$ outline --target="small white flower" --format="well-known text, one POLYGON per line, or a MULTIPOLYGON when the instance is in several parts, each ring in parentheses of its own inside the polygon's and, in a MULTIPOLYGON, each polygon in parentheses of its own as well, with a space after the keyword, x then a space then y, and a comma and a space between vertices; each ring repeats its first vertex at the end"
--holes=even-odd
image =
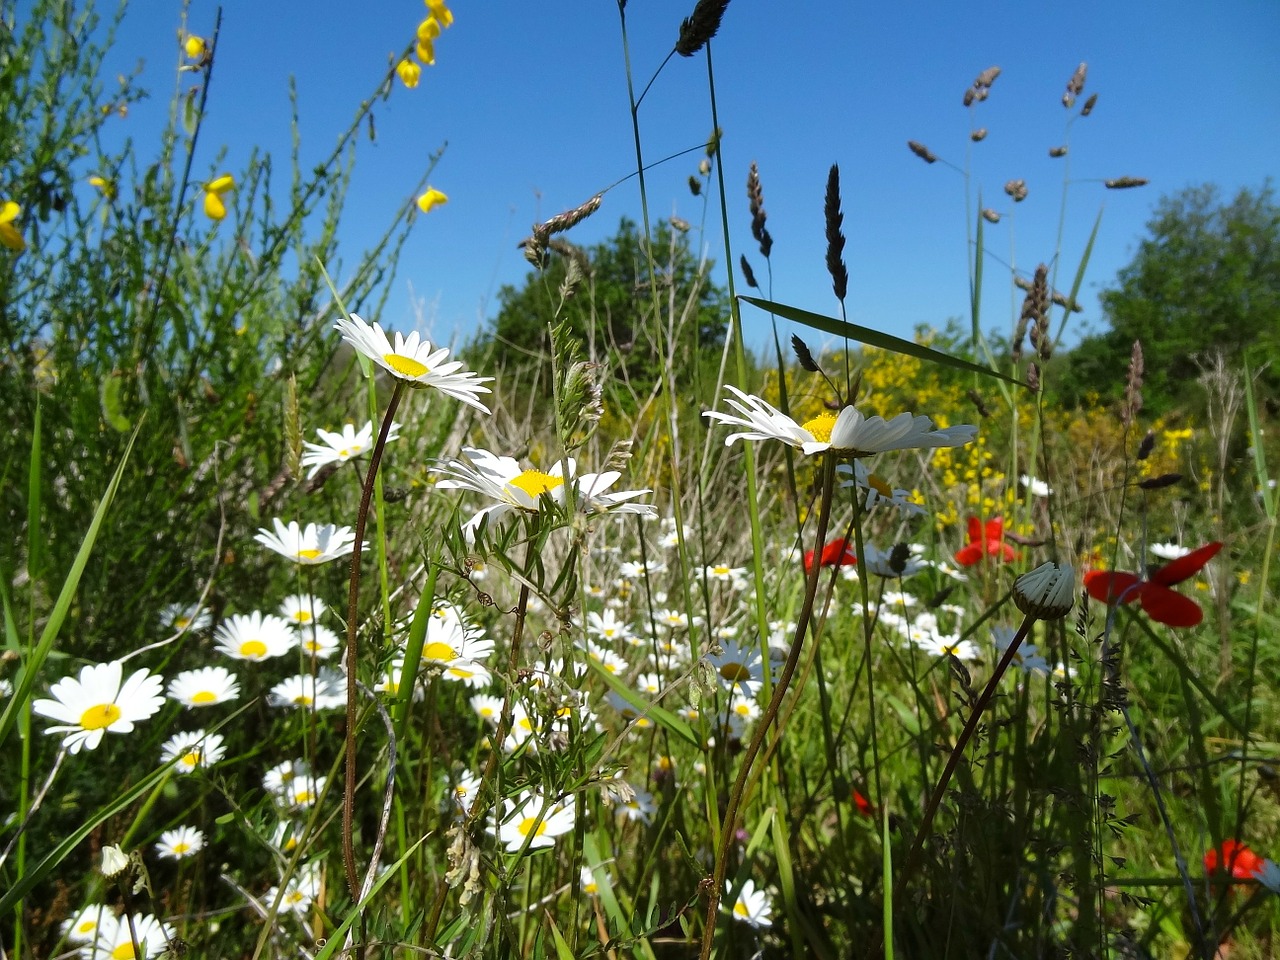
POLYGON ((321 598, 305 594, 287 596, 281 603, 280 614, 294 626, 306 626, 314 624, 327 610, 327 605, 321 598))
POLYGON ((209 706, 233 701, 239 698, 240 690, 237 679, 225 667, 215 666, 185 671, 175 676, 168 686, 168 696, 189 708, 209 706))
POLYGON ((197 603, 190 604, 172 603, 163 608, 158 619, 163 629, 176 631, 198 632, 208 628, 211 622, 211 614, 197 603))
POLYGON ((314 677, 309 674, 302 674, 287 678, 274 686, 268 696, 268 704, 273 707, 293 707, 318 710, 338 709, 346 704, 347 687, 345 675, 334 669, 325 669, 319 671, 314 677))
POLYGON ((747 648, 733 641, 723 642, 721 652, 708 655, 706 659, 716 673, 717 681, 729 694, 740 693, 754 698, 763 686, 763 661, 759 648, 747 648))
POLYGON ((961 640, 956 636, 931 633, 919 639, 919 646, 926 652, 935 656, 951 655, 961 660, 974 660, 979 658, 978 648, 971 640, 961 640))
MULTIPOLYGON (((352 423, 345 424, 341 432, 332 432, 321 428, 316 431, 321 443, 306 442, 301 460, 301 466, 311 468, 306 476, 308 480, 313 479, 322 468, 331 464, 347 462, 365 452, 373 445, 374 425, 370 420, 358 432, 352 423)), ((390 427, 387 438, 388 443, 398 438, 400 425, 393 422, 390 427)))
POLYGON ((32 712, 60 722, 44 731, 49 734, 64 733, 63 747, 74 755, 83 748, 94 749, 99 745, 105 732, 131 733, 136 722, 151 717, 164 705, 162 678, 152 674, 145 668, 137 670, 122 682, 123 665, 119 660, 104 664, 90 664, 83 667, 78 678, 64 677, 49 688, 54 699, 37 699, 32 704, 32 712))
POLYGON ((217 649, 235 659, 258 662, 267 659, 282 656, 295 646, 296 635, 289 626, 289 622, 278 616, 255 612, 245 615, 234 615, 219 626, 215 633, 217 649))
POLYGON ((340 318, 334 326, 354 348, 397 378, 416 388, 431 387, 485 413, 490 412, 476 395, 491 392, 483 384, 493 379, 464 370, 462 361, 446 361, 450 351, 446 348, 433 349, 429 341, 421 340, 416 330, 405 337, 396 331, 393 345, 377 321, 371 326, 353 313, 349 318, 340 318))
POLYGON ((1161 543, 1151 543, 1148 549, 1150 553, 1160 559, 1167 561, 1178 559, 1190 553, 1191 548, 1168 542, 1161 543))
POLYGON ((504 818, 498 831, 498 840, 505 845, 508 852, 517 852, 523 849, 553 846, 555 838, 572 830, 575 822, 575 797, 571 795, 554 801, 537 791, 526 790, 516 799, 503 800, 504 818))
POLYGON ((280 518, 273 518, 274 533, 264 528, 260 528, 255 540, 299 565, 318 565, 352 553, 355 538, 351 528, 344 526, 310 523, 303 530, 297 521, 292 521, 286 526, 280 518))
POLYGON ((492 725, 496 726, 501 716, 503 701, 501 697, 482 694, 478 694, 471 697, 469 701, 472 708, 479 717, 492 725))
POLYGON ((607 608, 603 613, 588 612, 586 625, 588 632, 604 640, 628 639, 634 634, 629 625, 624 621, 618 618, 615 612, 607 608))
POLYGON ((332 629, 320 624, 299 627, 296 631, 300 649, 309 657, 322 660, 330 657, 340 648, 342 640, 332 629))
POLYGON ((1053 491, 1046 482, 1023 473, 1020 477, 1020 484, 1029 489, 1032 495, 1037 497, 1046 498, 1052 495, 1053 491))
POLYGON ((93 944, 102 934, 113 938, 118 919, 109 907, 102 904, 92 904, 84 908, 76 914, 64 921, 61 928, 69 943, 76 944, 93 944))
POLYGON ((193 855, 203 848, 205 844, 205 837, 202 831, 196 828, 188 826, 183 826, 165 831, 161 835, 156 845, 158 855, 164 858, 179 860, 193 855))
POLYGON ((321 869, 319 864, 309 863, 300 866, 294 874, 284 886, 282 891, 280 886, 272 886, 263 897, 263 902, 268 906, 275 903, 278 897, 280 910, 291 912, 298 916, 305 916, 314 900, 319 896, 321 887, 321 869))
MULTIPOLYGON (((757 890, 753 880, 749 878, 744 881, 731 909, 734 918, 757 928, 771 926, 771 910, 767 896, 762 890, 757 890)), ((732 883, 727 881, 728 892, 732 896, 732 883)))
POLYGON ((224 738, 219 734, 199 730, 176 734, 162 745, 161 761, 166 764, 173 762, 174 771, 181 774, 189 773, 197 769, 210 767, 221 760, 225 754, 224 738))
POLYGON ((866 542, 860 564, 862 568, 873 574, 888 578, 907 578, 927 568, 930 564, 915 556, 903 544, 896 545, 887 551, 881 551, 871 544, 866 542))
POLYGON ((445 666, 441 673, 441 678, 446 681, 460 682, 473 689, 484 689, 490 686, 492 682, 492 675, 483 665, 473 661, 458 659, 445 666))

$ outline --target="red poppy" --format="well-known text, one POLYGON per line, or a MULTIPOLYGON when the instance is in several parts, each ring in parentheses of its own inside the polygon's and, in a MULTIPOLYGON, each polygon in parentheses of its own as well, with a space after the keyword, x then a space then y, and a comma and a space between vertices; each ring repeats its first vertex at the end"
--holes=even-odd
MULTIPOLYGON (((821 552, 820 561, 820 566, 849 566, 857 563, 857 558, 853 551, 853 544, 842 538, 837 538, 826 544, 821 552)), ((811 550, 804 555, 804 567, 807 574, 812 568, 815 551, 811 550)))
POLYGON ((1118 601, 1126 603, 1140 597, 1143 609, 1153 620, 1174 627, 1188 627, 1198 625, 1203 617, 1201 608, 1195 601, 1176 592, 1170 588, 1198 573, 1222 548, 1222 542, 1212 542, 1162 566, 1151 570, 1146 581, 1134 573, 1114 571, 1089 571, 1084 575, 1083 584, 1089 595, 1099 601, 1110 604, 1118 601))
POLYGON ((859 814, 865 817, 875 819, 878 815, 878 810, 857 788, 853 788, 851 798, 859 814))
POLYGON ((1249 847, 1233 839, 1229 839, 1222 842, 1220 849, 1210 849, 1204 856, 1203 862, 1206 873, 1212 874, 1218 872, 1221 861, 1223 871, 1229 871, 1233 878, 1243 880, 1255 880, 1266 870, 1266 860, 1252 851, 1249 847))
POLYGON ((1017 560, 1018 554, 1011 546, 1004 542, 1003 517, 996 517, 988 520, 983 525, 976 516, 968 519, 968 543, 956 553, 955 558, 960 565, 967 566, 977 564, 986 556, 997 556, 1006 561, 1017 560))

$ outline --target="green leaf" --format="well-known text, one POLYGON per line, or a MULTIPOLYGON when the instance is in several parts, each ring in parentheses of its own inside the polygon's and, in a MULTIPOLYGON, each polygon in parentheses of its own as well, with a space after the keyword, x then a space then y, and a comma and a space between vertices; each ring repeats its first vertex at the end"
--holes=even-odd
POLYGON ((915 357, 923 361, 996 378, 1021 386, 1028 386, 1023 382, 992 369, 876 330, 771 301, 741 295, 740 300, 763 310, 832 335, 898 353, 915 357))
POLYGON ((109 507, 119 486, 141 424, 130 438, 119 465, 98 505, 91 523, 35 648, 23 664, 14 694, 10 697, 0 718, 0 747, 4 744, 21 709, 26 703, 35 684, 41 665, 50 652, 66 617, 109 507))

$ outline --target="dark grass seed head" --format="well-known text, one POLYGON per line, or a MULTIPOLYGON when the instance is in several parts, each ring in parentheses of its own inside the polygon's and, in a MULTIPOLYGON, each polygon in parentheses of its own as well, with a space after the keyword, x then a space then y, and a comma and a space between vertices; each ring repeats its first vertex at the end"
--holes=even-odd
POLYGON ((830 169, 827 182, 824 210, 827 245, 826 260, 827 269, 832 278, 834 291, 837 298, 843 302, 847 294, 848 274, 842 255, 846 239, 841 231, 843 217, 840 208, 839 167, 834 163, 830 169))
POLYGON ((685 57, 690 57, 697 53, 717 33, 724 13, 731 0, 698 0, 691 16, 682 21, 674 51, 685 57))

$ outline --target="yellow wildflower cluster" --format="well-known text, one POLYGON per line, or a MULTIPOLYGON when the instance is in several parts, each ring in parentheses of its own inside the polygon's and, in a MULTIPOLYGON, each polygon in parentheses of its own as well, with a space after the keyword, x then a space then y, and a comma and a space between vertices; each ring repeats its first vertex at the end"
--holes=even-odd
MULTIPOLYGON (((453 15, 444 0, 425 0, 430 13, 417 27, 414 53, 421 65, 432 66, 435 62, 434 43, 444 28, 448 28, 453 22, 453 15)), ((396 73, 406 88, 413 89, 418 86, 421 76, 421 66, 410 59, 406 57, 396 65, 396 73)))

